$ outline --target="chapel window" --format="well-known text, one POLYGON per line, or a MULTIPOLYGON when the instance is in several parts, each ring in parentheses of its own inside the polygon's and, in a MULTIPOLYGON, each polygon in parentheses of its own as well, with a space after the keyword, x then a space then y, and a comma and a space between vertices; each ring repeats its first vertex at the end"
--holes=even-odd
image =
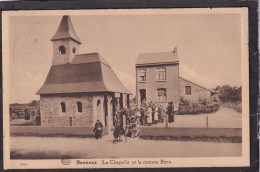
POLYGON ((66 106, 64 102, 62 102, 61 105, 61 109, 62 113, 66 113, 66 106))
POLYGON ((75 53, 76 53, 76 49, 77 48, 73 47, 72 52, 75 53))
POLYGON ((61 55, 62 54, 66 54, 66 51, 64 46, 60 46, 59 48, 59 52, 57 52, 61 55))
POLYGON ((82 113, 82 103, 81 102, 77 102, 77 111, 78 113, 82 113))

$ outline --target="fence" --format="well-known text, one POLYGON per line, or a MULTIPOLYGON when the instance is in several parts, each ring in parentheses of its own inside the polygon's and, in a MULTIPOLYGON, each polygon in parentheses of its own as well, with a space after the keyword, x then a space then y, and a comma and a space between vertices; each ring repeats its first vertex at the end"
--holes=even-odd
MULTIPOLYGON (((212 115, 198 115, 200 116, 194 115, 175 115, 174 118, 174 122, 168 124, 168 127, 182 128, 186 127, 187 128, 242 128, 242 120, 241 116, 230 116, 218 115, 220 116, 212 115)), ((153 126, 160 127, 165 127, 166 125, 165 121, 164 123, 153 124, 153 126)))

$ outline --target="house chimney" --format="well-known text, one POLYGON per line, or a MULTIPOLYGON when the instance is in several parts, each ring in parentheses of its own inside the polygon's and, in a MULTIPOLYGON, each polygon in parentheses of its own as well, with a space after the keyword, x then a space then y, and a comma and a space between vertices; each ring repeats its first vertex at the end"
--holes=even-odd
POLYGON ((177 47, 178 46, 174 47, 174 49, 173 53, 177 53, 177 47))

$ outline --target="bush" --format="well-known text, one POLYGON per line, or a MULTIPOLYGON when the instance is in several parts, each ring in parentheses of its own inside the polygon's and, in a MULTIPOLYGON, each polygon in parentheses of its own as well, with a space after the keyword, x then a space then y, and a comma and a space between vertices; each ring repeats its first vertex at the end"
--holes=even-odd
POLYGON ((219 108, 219 103, 217 99, 213 97, 214 98, 209 99, 203 98, 198 99, 198 101, 193 101, 185 100, 182 96, 180 99, 179 112, 179 114, 192 114, 209 113, 214 112, 218 110, 219 108))
POLYGON ((184 99, 183 97, 180 97, 180 102, 179 100, 180 105, 189 106, 189 101, 184 99))

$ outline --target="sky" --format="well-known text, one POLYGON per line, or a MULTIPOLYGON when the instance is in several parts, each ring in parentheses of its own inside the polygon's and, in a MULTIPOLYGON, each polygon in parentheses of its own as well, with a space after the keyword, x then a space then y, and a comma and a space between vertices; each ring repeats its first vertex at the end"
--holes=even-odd
MULTIPOLYGON (((70 16, 75 30, 82 43, 79 52, 81 54, 94 52, 98 52, 105 58, 126 88, 130 90, 134 96, 136 91, 135 64, 140 53, 166 52, 173 51, 176 45, 178 48, 178 54, 180 61, 180 76, 191 81, 208 88, 214 88, 219 85, 241 86, 241 23, 239 14, 169 14, 165 15, 104 15, 70 16)), ((51 66, 51 60, 53 56, 53 44, 50 40, 57 30, 61 20, 62 16, 11 16, 9 19, 9 46, 10 74, 9 78, 10 92, 10 103, 27 103, 33 100, 39 100, 39 95, 35 94, 43 84, 51 66)))

